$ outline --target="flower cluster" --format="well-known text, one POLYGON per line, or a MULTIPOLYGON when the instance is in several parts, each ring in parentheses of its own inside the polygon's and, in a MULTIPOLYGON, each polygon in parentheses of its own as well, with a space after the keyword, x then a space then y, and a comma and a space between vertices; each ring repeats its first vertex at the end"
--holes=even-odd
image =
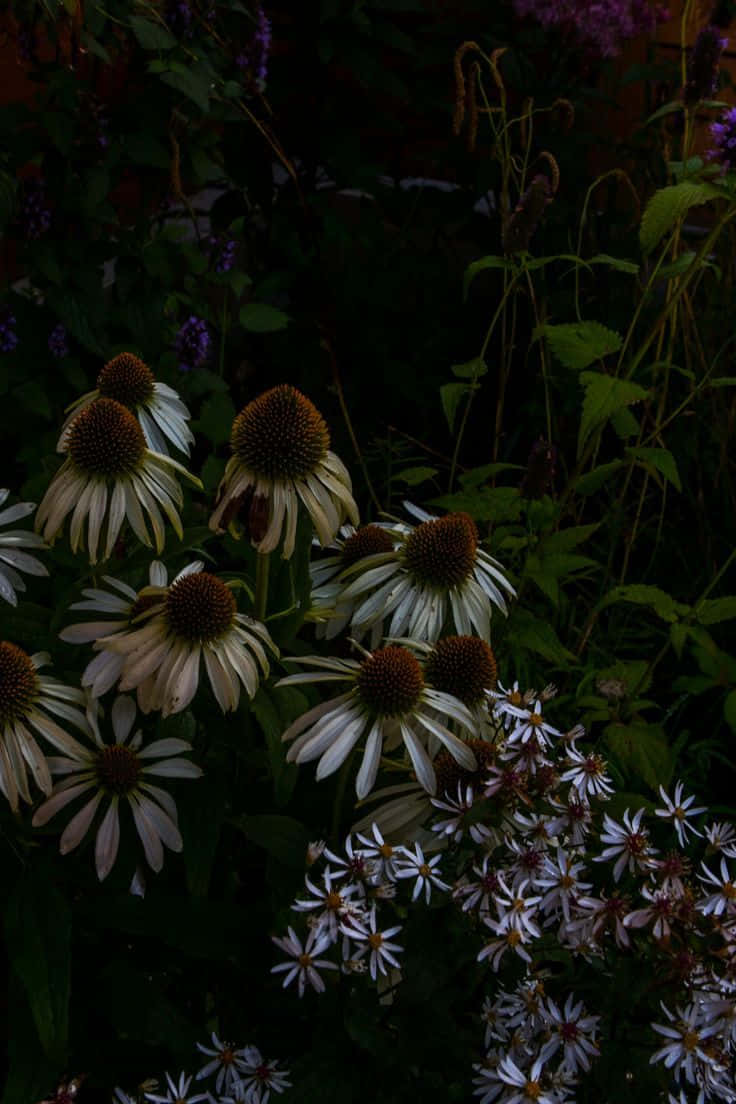
POLYGON ((720 164, 722 173, 732 170, 736 168, 736 106, 725 111, 717 122, 712 123, 710 129, 713 140, 713 146, 706 153, 707 158, 720 164))
POLYGON ((51 225, 51 211, 47 204, 47 200, 45 183, 40 177, 30 177, 23 181, 20 191, 18 220, 23 236, 30 241, 38 239, 48 232, 51 225))
POLYGON ((15 328, 17 324, 16 318, 8 308, 3 308, 0 312, 0 352, 5 353, 11 352, 17 348, 18 344, 18 336, 15 328))
POLYGON ((586 0, 514 0, 514 10, 520 17, 532 17, 545 28, 558 27, 569 32, 595 55, 605 57, 617 55, 625 41, 643 33, 651 33, 658 22, 666 21, 670 14, 666 6, 646 0, 600 0, 596 4, 586 0))
POLYGON ((49 336, 47 344, 51 355, 56 359, 62 359, 70 354, 67 331, 63 324, 59 323, 54 327, 49 336))
POLYGON ((180 327, 175 337, 174 346, 179 359, 179 371, 187 372, 202 367, 209 361, 212 350, 212 340, 207 323, 204 319, 191 314, 180 327))

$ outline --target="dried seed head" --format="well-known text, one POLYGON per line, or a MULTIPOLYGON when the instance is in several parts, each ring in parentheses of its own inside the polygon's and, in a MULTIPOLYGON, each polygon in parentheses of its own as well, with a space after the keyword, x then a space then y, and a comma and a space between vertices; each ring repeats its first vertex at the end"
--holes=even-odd
POLYGON ((38 691, 38 677, 30 658, 25 651, 10 642, 0 641, 0 724, 2 728, 11 723, 22 719, 28 712, 38 691))
POLYGON ((68 452, 75 466, 89 476, 114 478, 126 475, 138 468, 146 449, 144 434, 135 416, 120 402, 107 398, 101 398, 94 401, 80 411, 71 424, 68 436, 68 452))
POLYGON ((97 387, 102 397, 113 399, 130 408, 134 408, 149 401, 153 397, 155 380, 150 368, 138 357, 128 352, 122 352, 106 363, 98 375, 97 387))
POLYGON ((365 557, 386 552, 390 552, 393 548, 393 541, 390 535, 386 530, 375 524, 370 524, 361 527, 354 534, 347 538, 342 548, 341 557, 345 567, 351 566, 365 557))
POLYGON ((424 686, 421 668, 416 658, 405 648, 398 646, 389 646, 373 652, 362 664, 357 677, 357 686, 362 701, 376 716, 401 716, 407 714, 416 706, 424 686))
POLYGON ((274 480, 302 479, 311 474, 326 455, 330 442, 327 426, 319 412, 309 399, 292 386, 284 384, 271 389, 245 406, 233 423, 231 438, 233 451, 248 470, 265 479, 274 480))
POLYGON ((424 522, 412 531, 405 544, 405 563, 411 575, 419 582, 438 589, 447 589, 460 585, 470 576, 474 568, 478 541, 478 533, 474 521, 466 513, 452 513, 443 518, 424 522))
POLYGON ((473 636, 449 636, 439 640, 426 660, 425 673, 428 681, 433 688, 451 694, 468 706, 480 704, 484 698, 484 691, 495 686, 497 678, 497 664, 491 648, 484 640, 473 636))
POLYGON ((172 633, 189 642, 207 643, 222 637, 233 625, 236 611, 236 603, 231 589, 217 577, 206 571, 184 576, 171 585, 165 597, 165 616, 172 633))

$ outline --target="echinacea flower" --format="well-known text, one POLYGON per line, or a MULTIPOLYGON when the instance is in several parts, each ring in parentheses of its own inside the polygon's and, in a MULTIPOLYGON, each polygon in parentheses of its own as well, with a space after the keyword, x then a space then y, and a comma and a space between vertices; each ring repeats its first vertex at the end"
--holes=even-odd
POLYGON ((198 561, 181 571, 169 586, 151 586, 140 591, 139 600, 153 599, 148 609, 141 612, 139 624, 98 640, 94 649, 121 655, 124 660, 120 680, 120 690, 137 689, 138 702, 142 711, 161 710, 164 716, 185 710, 197 692, 202 659, 214 695, 223 712, 238 709, 241 682, 250 699, 256 694, 261 677, 268 677, 269 667, 266 649, 278 656, 278 651, 265 626, 247 615, 238 612, 232 585, 201 569, 198 561))
MULTIPOLYGON (((356 528, 348 523, 341 527, 340 532, 329 547, 330 554, 321 558, 311 560, 309 567, 311 587, 309 619, 316 622, 316 636, 332 639, 348 624, 352 611, 352 603, 339 603, 344 586, 339 577, 343 571, 365 557, 392 551, 401 540, 393 534, 392 526, 384 524, 369 524, 356 528)), ((376 623, 371 639, 371 647, 377 647, 381 636, 381 623, 376 623)))
POLYGON ((179 450, 188 455, 195 438, 187 424, 191 416, 187 408, 175 390, 167 385, 156 380, 151 370, 145 362, 131 352, 122 352, 107 362, 98 374, 96 389, 83 395, 68 408, 70 412, 63 426, 56 451, 62 451, 71 425, 78 413, 99 398, 111 399, 122 404, 137 417, 148 447, 153 451, 164 455, 168 453, 167 441, 174 444, 179 450))
POLYGON ((283 538, 282 557, 288 559, 293 555, 300 502, 306 508, 321 544, 326 545, 332 541, 346 517, 354 524, 358 525, 358 511, 353 499, 350 476, 342 462, 330 449, 329 429, 316 407, 293 386, 282 384, 262 394, 244 407, 233 423, 231 441, 233 454, 227 464, 209 525, 214 531, 224 531, 240 512, 245 516, 245 529, 253 544, 262 554, 272 552, 283 538))
POLYGON ((499 564, 480 547, 477 528, 468 514, 456 513, 437 518, 405 502, 405 505, 421 522, 415 527, 404 525, 394 528, 402 540, 396 549, 364 557, 343 572, 344 589, 339 597, 339 605, 352 604, 351 625, 354 635, 361 637, 376 624, 390 619, 386 634, 390 637, 407 637, 427 643, 438 639, 446 622, 451 623, 458 633, 489 639, 492 605, 506 613, 507 607, 502 590, 513 597, 515 591, 504 575, 499 564))
POLYGON ((277 686, 326 681, 344 681, 353 685, 346 692, 315 707, 293 722, 281 738, 286 742, 294 740, 287 754, 287 760, 302 763, 318 759, 317 781, 327 777, 339 768, 362 737, 367 738, 356 780, 356 794, 362 799, 373 789, 385 741, 403 741, 420 784, 430 793, 436 793, 437 782, 434 768, 424 744, 430 736, 435 737, 461 765, 472 771, 478 763, 471 748, 437 719, 438 714, 452 718, 462 727, 473 730, 473 717, 462 703, 450 695, 436 690, 426 683, 420 662, 405 648, 392 644, 371 653, 364 651, 362 661, 315 657, 292 657, 292 661, 315 667, 316 671, 290 675, 280 680, 277 686))
MULTIPOLYGON (((105 575, 98 586, 81 590, 85 600, 71 604, 70 610, 93 611, 104 616, 104 620, 85 621, 68 626, 60 632, 60 638, 70 644, 94 643, 121 631, 139 626, 141 617, 160 599, 158 594, 142 596, 142 591, 137 591, 122 581, 105 575)), ((93 698, 101 697, 119 680, 126 657, 116 652, 106 651, 103 646, 82 674, 81 685, 90 689, 93 698)), ((149 567, 149 587, 166 588, 169 574, 164 564, 156 559, 149 567)), ((195 561, 183 570, 180 575, 202 570, 203 561, 195 561)))
MULTIPOLYGON (((18 572, 22 571, 33 576, 47 576, 48 572, 45 566, 36 558, 24 550, 28 548, 40 549, 45 547, 44 541, 38 534, 25 530, 11 530, 0 533, 0 597, 14 606, 18 605, 16 592, 25 592, 26 586, 18 572)), ((35 503, 21 502, 0 511, 0 526, 8 525, 31 514, 36 507, 35 503)), ((0 506, 4 505, 9 493, 9 489, 0 489, 0 506)))
POLYGON ((48 542, 55 539, 63 527, 67 515, 71 513, 70 540, 73 553, 84 543, 83 527, 88 523, 87 545, 91 564, 97 563, 103 527, 107 524, 102 557, 107 560, 112 552, 126 517, 138 540, 148 548, 154 543, 158 554, 163 549, 165 538, 163 512, 180 539, 183 533, 179 512, 184 500, 175 472, 201 488, 201 482, 173 458, 148 450, 139 421, 123 404, 111 398, 99 398, 85 406, 71 422, 60 446, 67 456, 51 483, 38 509, 35 526, 48 542), (145 516, 153 532, 152 542, 145 516))
POLYGON ((49 759, 51 773, 66 776, 57 782, 51 795, 36 811, 32 823, 34 827, 43 826, 58 812, 78 797, 88 795, 86 802, 69 822, 60 839, 60 852, 65 855, 79 845, 89 829, 101 803, 110 801, 96 834, 95 863, 98 877, 101 881, 109 874, 117 857, 120 835, 119 807, 122 800, 128 804, 149 865, 157 873, 162 867, 164 858, 163 845, 174 851, 181 851, 183 845, 177 822, 176 805, 169 794, 150 781, 151 777, 196 778, 201 776, 201 769, 181 754, 191 750, 191 744, 179 738, 169 737, 144 745, 141 730, 133 731, 136 718, 135 702, 129 697, 121 695, 115 699, 110 713, 114 742, 108 743, 101 738, 96 710, 87 710, 92 734, 92 746, 78 745, 64 757, 49 759))
POLYGON ((0 788, 14 811, 18 808, 19 797, 29 804, 32 800, 28 786, 28 772, 45 795, 53 789, 48 761, 36 742, 33 733, 39 734, 56 748, 69 755, 81 750, 81 745, 60 726, 55 717, 74 726, 84 734, 88 731, 87 721, 78 706, 84 706, 84 695, 81 690, 67 686, 50 677, 37 674, 40 667, 50 664, 48 653, 29 654, 9 641, 0 641, 0 788))

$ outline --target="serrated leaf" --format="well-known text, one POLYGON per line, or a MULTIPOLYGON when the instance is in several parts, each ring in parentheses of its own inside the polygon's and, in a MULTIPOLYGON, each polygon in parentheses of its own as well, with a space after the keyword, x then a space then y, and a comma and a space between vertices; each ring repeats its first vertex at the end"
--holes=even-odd
POLYGON ((623 407, 612 414, 610 420, 611 426, 616 434, 622 441, 638 435, 640 428, 639 422, 635 416, 628 407, 623 407))
POLYGON ((669 594, 657 587, 643 584, 633 584, 615 587, 596 605, 596 610, 600 611, 611 605, 624 602, 647 606, 652 609, 663 620, 667 622, 674 622, 691 610, 689 606, 678 602, 669 594))
POLYGON ((578 662, 574 654, 564 647, 550 622, 536 617, 530 612, 517 606, 511 613, 507 635, 509 641, 517 647, 540 655, 551 663, 567 666, 578 662))
POLYGON ((578 444, 578 456, 582 451, 583 447, 590 433, 596 428, 604 424, 618 410, 648 396, 648 391, 632 381, 619 379, 605 374, 585 371, 581 373, 580 379, 585 389, 585 394, 582 407, 578 444))
POLYGON ((161 24, 139 16, 130 16, 130 24, 137 39, 144 50, 168 50, 177 45, 177 39, 168 29, 161 24))
POLYGON ((464 383, 449 383, 440 386, 440 396, 444 413, 451 433, 453 432, 455 419, 457 413, 458 407, 464 396, 469 395, 472 391, 472 385, 464 383))
POLYGON ((223 392, 218 392, 207 399, 203 405, 196 427, 213 445, 222 444, 229 440, 233 421, 237 412, 229 395, 223 392))
POLYGON ((621 335, 594 321, 584 321, 577 323, 568 323, 556 325, 546 324, 539 327, 534 331, 534 337, 544 336, 558 361, 566 367, 576 371, 581 371, 596 361, 620 350, 622 343, 621 335))
POLYGON ((521 516, 522 505, 518 488, 512 487, 481 487, 468 491, 464 490, 451 495, 440 496, 430 501, 429 505, 436 506, 451 512, 456 511, 466 512, 477 521, 485 522, 516 521, 521 516))
POLYGON ((653 467, 663 475, 678 491, 683 490, 675 458, 669 450, 662 448, 633 447, 626 449, 627 454, 640 461, 646 467, 653 467))
POLYGON ((667 786, 671 779, 674 767, 673 758, 663 729, 658 725, 650 725, 642 723, 624 725, 616 723, 608 726, 605 731, 606 740, 612 752, 624 767, 639 777, 656 793, 660 785, 667 786))
POLYGON ((707 599, 698 603, 695 608, 696 617, 700 624, 707 625, 713 624, 736 618, 736 596, 726 596, 716 599, 707 599))
POLYGON ((239 321, 248 331, 261 333, 270 332, 275 332, 286 328, 289 322, 289 316, 282 311, 268 304, 250 302, 240 309, 239 316, 239 321))
POLYGON ((623 461, 619 460, 615 460, 605 464, 597 466, 590 471, 580 476, 575 483, 575 491, 579 494, 585 496, 594 493, 600 489, 604 484, 610 478, 623 467, 623 461))
POLYGON ((587 525, 570 527, 549 535, 543 538, 544 556, 554 553, 566 552, 585 542, 599 527, 599 522, 587 525))
POLYGON ((209 110, 209 80, 204 76, 197 74, 190 70, 185 69, 176 71, 170 70, 160 74, 159 80, 185 95, 195 103, 205 115, 209 110))
POLYGON ((416 486, 434 477, 437 473, 437 469, 426 467, 418 466, 405 469, 394 476, 393 478, 406 483, 410 486, 416 486))
POLYGON ((649 201, 642 217, 639 234, 640 242, 643 251, 646 255, 653 250, 669 230, 673 228, 692 206, 702 205, 716 198, 723 198, 723 193, 708 183, 687 180, 656 191, 649 201))

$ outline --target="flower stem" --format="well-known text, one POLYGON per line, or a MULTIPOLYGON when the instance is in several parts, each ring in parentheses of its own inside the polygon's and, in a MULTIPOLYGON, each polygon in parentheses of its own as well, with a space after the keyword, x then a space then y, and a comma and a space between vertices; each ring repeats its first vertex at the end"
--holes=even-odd
POLYGON ((257 553, 255 593, 254 602, 254 617, 260 621, 264 620, 267 605, 268 587, 270 553, 261 553, 257 553))

